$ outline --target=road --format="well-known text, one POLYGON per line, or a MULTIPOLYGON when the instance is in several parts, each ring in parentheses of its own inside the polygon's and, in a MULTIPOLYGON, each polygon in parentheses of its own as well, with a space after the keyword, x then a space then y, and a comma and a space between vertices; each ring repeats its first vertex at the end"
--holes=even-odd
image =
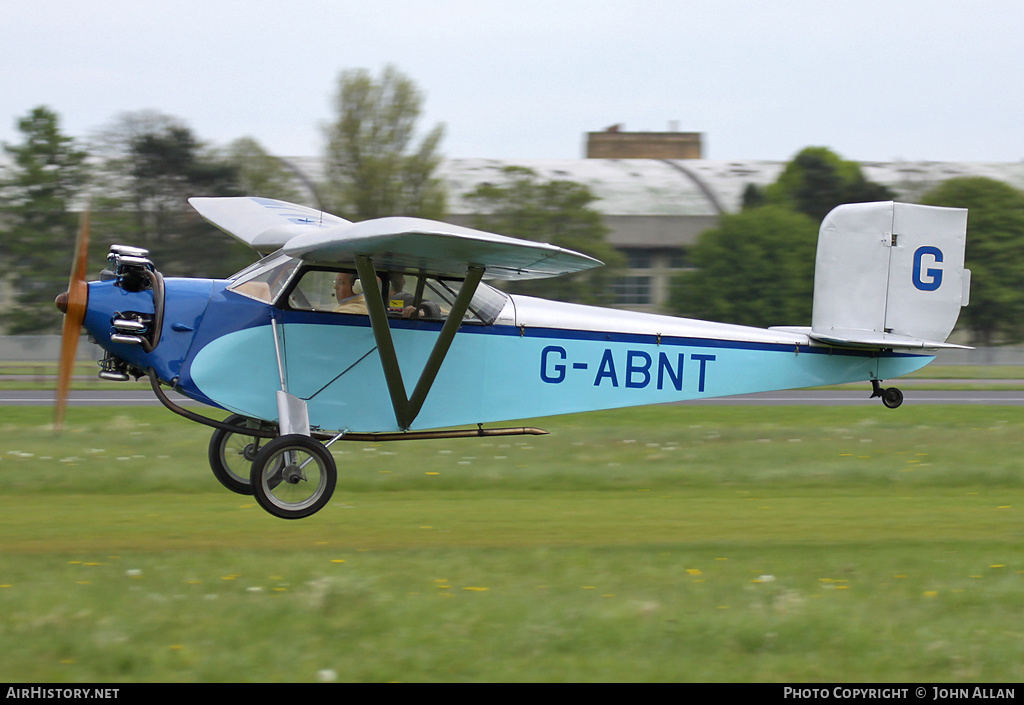
MULTIPOLYGON (((869 399, 870 388, 862 391, 834 391, 800 390, 772 392, 681 402, 685 404, 743 405, 852 405, 881 404, 880 399, 869 399)), ((974 390, 933 391, 904 388, 905 405, 922 404, 952 404, 1019 405, 1024 404, 1024 391, 996 391, 974 390)), ((143 390, 105 391, 72 391, 69 397, 69 406, 117 406, 160 405, 151 390, 143 390)), ((52 391, 0 391, 0 405, 19 406, 44 406, 53 404, 54 396, 52 391)), ((193 401, 172 392, 168 395, 177 403, 184 405, 197 405, 193 401)))

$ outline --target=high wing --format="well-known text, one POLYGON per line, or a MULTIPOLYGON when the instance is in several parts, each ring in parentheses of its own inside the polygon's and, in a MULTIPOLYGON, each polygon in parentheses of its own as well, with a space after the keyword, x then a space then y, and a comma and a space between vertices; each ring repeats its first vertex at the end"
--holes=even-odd
POLYGON ((254 197, 233 197, 205 198, 193 197, 188 201, 204 219, 260 252, 265 254, 279 249, 296 237, 304 233, 349 224, 347 220, 316 209, 273 199, 254 197))
POLYGON ((282 250, 290 256, 320 264, 352 264, 358 256, 370 257, 379 269, 414 270, 438 276, 464 277, 471 266, 483 268, 487 279, 528 279, 562 275, 601 266, 602 262, 583 254, 548 244, 524 240, 431 220, 406 217, 387 217, 354 223, 316 209, 271 199, 251 197, 192 198, 188 201, 206 220, 263 253, 282 250))
POLYGON ((583 254, 548 244, 524 240, 426 219, 403 217, 386 217, 356 223, 309 231, 288 242, 282 250, 289 255, 317 263, 338 263, 351 262, 358 256, 369 256, 378 268, 421 271, 435 275, 463 277, 469 267, 482 267, 485 271, 485 278, 507 280, 549 277, 581 271, 603 265, 600 261, 583 254))

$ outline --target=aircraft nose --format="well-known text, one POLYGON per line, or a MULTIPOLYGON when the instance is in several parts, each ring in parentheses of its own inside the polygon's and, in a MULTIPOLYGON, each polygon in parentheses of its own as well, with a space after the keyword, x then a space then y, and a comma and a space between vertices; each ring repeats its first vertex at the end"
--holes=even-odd
POLYGON ((55 300, 55 304, 58 310, 62 313, 66 314, 69 300, 69 292, 65 291, 57 296, 55 300))

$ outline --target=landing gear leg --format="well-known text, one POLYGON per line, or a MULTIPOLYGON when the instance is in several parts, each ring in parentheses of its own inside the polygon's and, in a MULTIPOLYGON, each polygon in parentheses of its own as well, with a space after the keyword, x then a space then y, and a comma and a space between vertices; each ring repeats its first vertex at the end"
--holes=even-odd
POLYGON ((901 390, 895 387, 891 387, 882 389, 879 380, 876 379, 872 381, 873 392, 870 398, 880 397, 884 406, 888 408, 894 409, 900 406, 903 402, 903 394, 901 390))

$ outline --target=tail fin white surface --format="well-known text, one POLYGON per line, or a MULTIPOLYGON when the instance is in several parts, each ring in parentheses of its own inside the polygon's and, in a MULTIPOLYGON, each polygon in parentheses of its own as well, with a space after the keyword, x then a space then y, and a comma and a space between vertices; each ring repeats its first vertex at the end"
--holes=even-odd
POLYGON ((961 307, 967 305, 971 273, 964 269, 967 210, 886 202, 841 205, 830 212, 822 222, 817 247, 811 337, 825 343, 866 347, 907 348, 937 348, 966 347, 945 342, 956 323, 961 307))

